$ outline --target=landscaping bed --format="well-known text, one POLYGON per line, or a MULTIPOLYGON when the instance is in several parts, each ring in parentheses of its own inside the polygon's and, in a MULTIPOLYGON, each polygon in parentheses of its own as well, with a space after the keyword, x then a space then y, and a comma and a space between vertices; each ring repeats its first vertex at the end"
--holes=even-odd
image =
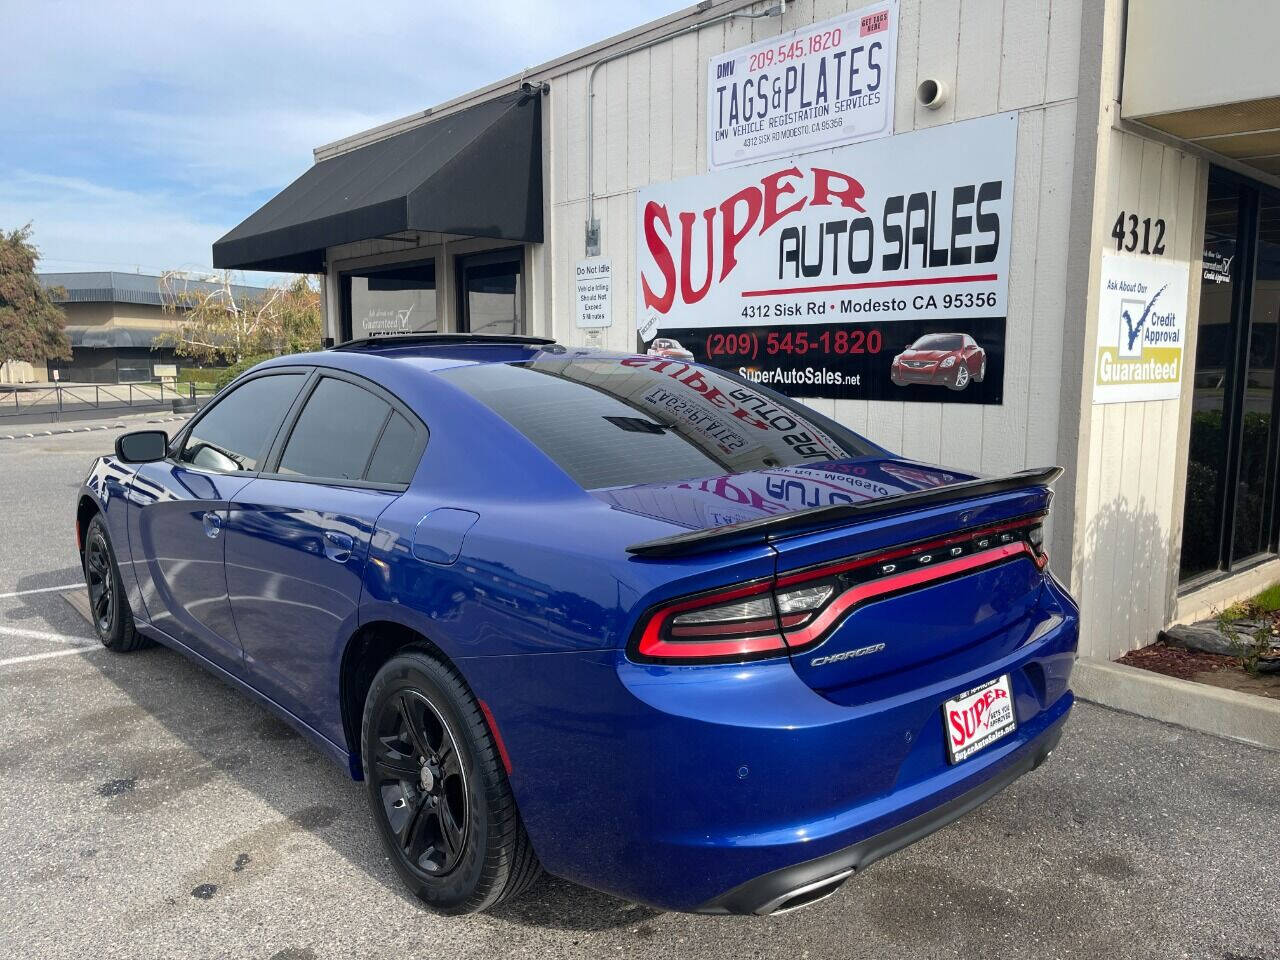
POLYGON ((1233 605, 1213 619, 1189 625, 1176 625, 1163 632, 1155 643, 1123 655, 1116 662, 1169 676, 1280 700, 1280 587, 1279 583, 1248 601, 1233 605))

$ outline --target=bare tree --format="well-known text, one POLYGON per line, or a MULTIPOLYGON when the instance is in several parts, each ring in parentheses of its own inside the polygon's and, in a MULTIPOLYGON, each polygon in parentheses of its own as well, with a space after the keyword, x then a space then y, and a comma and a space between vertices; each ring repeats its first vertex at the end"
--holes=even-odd
POLYGON ((323 326, 319 293, 310 276, 300 276, 290 283, 251 291, 232 284, 230 272, 223 272, 216 281, 197 279, 182 271, 168 271, 160 278, 160 292, 166 311, 182 319, 175 331, 157 336, 154 347, 172 347, 179 356, 201 364, 217 362, 237 363, 246 358, 266 354, 284 354, 319 348, 323 326))

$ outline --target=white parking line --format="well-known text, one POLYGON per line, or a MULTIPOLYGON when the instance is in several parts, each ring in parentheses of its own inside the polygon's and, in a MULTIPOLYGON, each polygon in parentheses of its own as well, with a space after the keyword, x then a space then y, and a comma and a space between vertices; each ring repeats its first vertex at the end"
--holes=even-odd
POLYGON ((9 635, 21 638, 43 640, 82 646, 92 645, 96 642, 94 637, 77 636, 46 631, 41 631, 12 627, 0 622, 0 640, 9 635))
POLYGON ((71 584, 30 589, 4 593, 0 593, 0 599, 7 599, 19 597, 27 595, 54 592, 61 592, 82 587, 84 582, 80 582, 71 584))
POLYGON ((34 661, 77 654, 84 654, 103 649, 100 645, 96 647, 86 646, 72 648, 0 659, 0 667, 19 664, 34 661))

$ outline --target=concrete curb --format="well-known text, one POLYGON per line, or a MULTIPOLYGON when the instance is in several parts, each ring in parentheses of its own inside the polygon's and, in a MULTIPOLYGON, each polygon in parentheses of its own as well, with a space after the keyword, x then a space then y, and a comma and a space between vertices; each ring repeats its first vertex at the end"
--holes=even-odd
POLYGON ((1078 697, 1098 704, 1214 735, 1280 751, 1280 701, 1170 677, 1126 665, 1090 658, 1077 660, 1072 676, 1072 688, 1078 697))
MULTIPOLYGON (((46 437, 60 435, 116 429, 121 429, 144 422, 135 420, 135 424, 122 422, 107 424, 100 424, 78 427, 69 427, 13 434, 0 434, 0 441, 46 437)), ((191 413, 187 415, 148 419, 144 423, 151 424, 165 423, 189 419, 191 413)))

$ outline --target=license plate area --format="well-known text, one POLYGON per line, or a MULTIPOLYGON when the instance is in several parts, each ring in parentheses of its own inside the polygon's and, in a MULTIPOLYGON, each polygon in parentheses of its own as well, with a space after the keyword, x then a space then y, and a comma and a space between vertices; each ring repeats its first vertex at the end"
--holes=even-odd
POLYGON ((949 762, 953 764, 963 761, 1013 732, 1016 728, 1010 679, 1006 673, 945 702, 943 706, 944 735, 947 745, 949 762))

